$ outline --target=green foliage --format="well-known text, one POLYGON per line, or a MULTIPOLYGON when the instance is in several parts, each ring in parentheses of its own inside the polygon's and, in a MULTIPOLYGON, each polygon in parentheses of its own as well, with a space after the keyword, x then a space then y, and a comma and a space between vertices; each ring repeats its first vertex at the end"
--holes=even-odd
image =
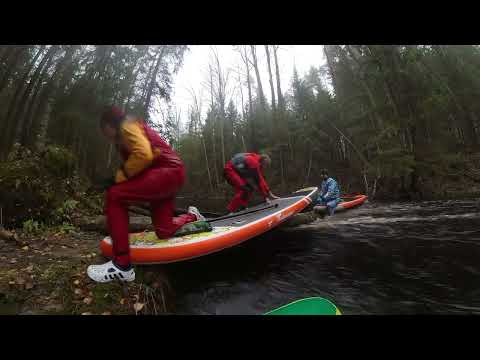
POLYGON ((402 149, 398 148, 394 148, 386 151, 380 154, 376 157, 374 162, 375 166, 380 168, 384 176, 391 177, 399 177, 411 174, 415 168, 416 162, 412 154, 405 153, 402 149))
POLYGON ((187 46, 182 45, 19 45, 15 46, 0 46, 0 119, 5 126, 0 136, 0 160, 4 160, 12 149, 12 144, 17 142, 35 152, 49 141, 62 147, 49 147, 44 155, 50 171, 60 177, 69 177, 75 168, 88 177, 96 177, 109 164, 113 167, 116 161, 108 158, 109 145, 105 142, 98 128, 99 117, 104 105, 115 104, 125 107, 128 112, 133 112, 151 122, 150 114, 156 101, 168 102, 172 89, 173 76, 181 67, 187 46), (74 163, 71 153, 77 158, 74 163))
POLYGON ((63 222, 62 224, 58 226, 58 231, 63 234, 69 234, 76 231, 77 229, 71 224, 67 222, 63 222))
POLYGON ((47 170, 56 176, 67 177, 72 176, 74 171, 75 163, 75 158, 71 151, 61 147, 55 146, 47 146, 44 157, 44 163, 47 170))
POLYGON ((66 199, 60 207, 56 208, 53 212, 53 216, 55 217, 55 221, 58 222, 67 221, 71 221, 71 218, 76 208, 79 203, 79 201, 72 199, 66 199))
POLYGON ((320 182, 318 168, 326 167, 339 178, 343 188, 364 192, 363 178, 376 179, 380 188, 399 183, 408 191, 418 177, 446 178, 451 173, 460 174, 472 166, 468 159, 471 153, 480 151, 480 47, 473 45, 325 45, 327 64, 309 69, 305 74, 294 71, 290 84, 283 84, 286 109, 279 110, 259 102, 254 70, 250 67, 251 97, 246 88, 246 74, 238 73, 239 83, 235 84, 225 74, 221 90, 221 74, 229 71, 214 64, 208 86, 209 104, 205 117, 198 99, 189 110, 188 122, 184 128, 179 121, 180 112, 168 103, 172 89, 172 77, 182 64, 186 46, 108 45, 97 46, 59 45, 43 73, 39 67, 51 46, 46 46, 41 56, 33 61, 41 45, 0 47, 0 79, 8 80, 0 85, 0 119, 7 129, 0 138, 0 159, 7 159, 0 166, 0 197, 9 217, 20 223, 31 218, 46 218, 59 224, 68 223, 81 208, 99 212, 101 200, 87 203, 78 192, 83 193, 79 173, 91 178, 101 176, 107 166, 113 171, 120 160, 113 148, 102 136, 98 128, 98 118, 104 104, 121 104, 127 110, 143 117, 167 139, 184 160, 188 176, 184 190, 207 195, 210 189, 218 193, 227 188, 222 177, 223 161, 240 151, 269 151, 274 164, 267 172, 270 185, 285 191, 320 182), (162 122, 152 122, 152 105, 160 98, 162 122), (24 119, 18 105, 22 103, 39 111, 30 119, 24 119), (35 73, 42 76, 37 88, 26 90, 35 73), (40 119, 46 118, 46 134, 40 134, 40 119), (13 51, 11 69, 7 70, 9 51, 13 51), (38 136, 40 144, 51 143, 46 146, 32 146, 38 136), (23 146, 10 148, 18 140, 23 146), (240 101, 244 104, 242 110, 235 107, 240 101), (16 99, 14 94, 24 94, 23 99, 16 99), (35 99, 35 91, 42 95, 35 99))
POLYGON ((43 153, 33 153, 28 149, 17 144, 6 162, 0 163, 0 204, 3 208, 3 214, 7 224, 14 225, 21 225, 25 221, 32 219, 51 224, 70 222, 79 203, 86 200, 84 195, 87 185, 85 181, 80 177, 69 167, 76 162, 74 157, 68 150, 58 147, 48 147, 43 153), (61 168, 60 172, 54 167, 55 163, 61 168))
POLYGON ((43 228, 43 224, 36 221, 32 219, 26 220, 28 221, 23 222, 23 231, 27 234, 31 235, 35 235, 39 234, 42 230, 43 228))

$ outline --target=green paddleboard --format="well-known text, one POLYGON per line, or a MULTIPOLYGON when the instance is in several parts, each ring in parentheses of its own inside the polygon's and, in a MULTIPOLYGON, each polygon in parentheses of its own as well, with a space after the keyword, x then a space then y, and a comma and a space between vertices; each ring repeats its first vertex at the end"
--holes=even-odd
POLYGON ((265 315, 341 315, 340 311, 333 303, 326 299, 319 297, 312 297, 295 301, 266 313, 265 315))

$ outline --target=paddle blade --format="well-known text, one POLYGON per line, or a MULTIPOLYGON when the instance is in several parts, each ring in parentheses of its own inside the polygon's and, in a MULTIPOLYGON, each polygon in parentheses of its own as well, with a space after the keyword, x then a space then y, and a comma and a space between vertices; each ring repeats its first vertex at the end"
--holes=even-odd
POLYGON ((329 300, 318 297, 313 297, 311 298, 301 299, 268 312, 264 315, 341 315, 340 310, 331 302, 329 300))

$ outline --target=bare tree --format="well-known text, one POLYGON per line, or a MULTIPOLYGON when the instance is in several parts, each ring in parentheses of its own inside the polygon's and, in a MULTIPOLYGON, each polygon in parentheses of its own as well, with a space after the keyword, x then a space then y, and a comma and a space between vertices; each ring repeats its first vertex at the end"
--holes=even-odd
POLYGON ((279 46, 277 45, 273 45, 274 59, 275 63, 276 75, 277 89, 278 107, 281 111, 285 109, 285 103, 282 92, 281 88, 280 77, 279 67, 278 58, 277 51, 278 53, 279 46))
POLYGON ((270 85, 271 93, 272 108, 274 112, 276 111, 276 107, 275 94, 273 81, 271 67, 270 54, 269 47, 268 45, 264 45, 267 58, 268 71, 269 75, 269 81, 270 85))
POLYGON ((4 130, 2 144, 4 144, 3 152, 7 154, 13 142, 14 135, 16 131, 17 126, 14 116, 17 110, 17 105, 19 100, 21 96, 25 90, 25 84, 29 75, 34 67, 38 59, 43 52, 46 46, 42 45, 37 51, 35 55, 28 65, 24 71, 15 91, 9 105, 6 117, 6 129, 4 130))
MULTIPOLYGON (((36 131, 31 132, 32 126, 32 120, 33 110, 37 103, 37 99, 42 89, 49 88, 44 86, 45 81, 48 75, 48 72, 53 61, 53 53, 49 58, 37 82, 34 86, 33 94, 32 94, 28 103, 27 109, 25 115, 23 109, 21 109, 17 117, 18 119, 18 123, 23 125, 18 127, 16 137, 19 138, 21 145, 27 145, 29 133, 36 133, 36 131)), ((53 77, 58 73, 55 69, 53 77)))
POLYGON ((264 111, 266 110, 266 103, 262 85, 261 80, 259 69, 257 56, 256 51, 256 46, 254 45, 250 45, 251 52, 253 61, 250 61, 250 62, 254 68, 256 76, 257 82, 257 89, 260 102, 261 106, 264 111))
POLYGON ((218 121, 217 109, 216 109, 214 100, 215 96, 213 74, 213 70, 210 63, 209 65, 209 79, 210 77, 209 86, 210 84, 211 109, 213 121, 212 132, 212 150, 213 166, 214 174, 217 186, 219 186, 220 182, 217 167, 217 160, 216 141, 215 134, 216 130, 216 126, 218 121))
POLYGON ((225 136, 224 132, 225 116, 225 108, 226 88, 228 77, 228 72, 226 78, 224 75, 220 63, 217 51, 212 47, 212 51, 214 58, 215 72, 217 79, 218 85, 216 93, 217 101, 219 105, 218 114, 218 120, 220 123, 220 132, 221 146, 222 160, 222 164, 225 164, 226 160, 225 153, 225 145, 224 140, 225 136))
POLYGON ((145 98, 144 107, 143 111, 146 119, 148 119, 148 115, 152 96, 153 95, 153 91, 157 82, 157 77, 162 59, 165 53, 167 46, 159 46, 155 54, 156 61, 155 63, 155 67, 149 79, 149 84, 146 93, 145 98))
POLYGON ((210 190, 213 194, 213 186, 212 179, 206 146, 203 134, 197 132, 202 126, 201 116, 203 100, 202 93, 201 91, 198 97, 195 92, 191 87, 191 89, 187 89, 190 93, 192 97, 193 101, 193 118, 195 122, 194 127, 194 133, 199 135, 201 142, 203 150, 207 172, 209 182, 210 190))
POLYGON ((236 49, 239 53, 246 70, 246 75, 245 73, 248 92, 248 100, 249 104, 248 113, 249 117, 251 117, 253 110, 252 85, 251 87, 250 65, 250 61, 248 56, 247 47, 243 45, 244 46, 238 46, 236 49))

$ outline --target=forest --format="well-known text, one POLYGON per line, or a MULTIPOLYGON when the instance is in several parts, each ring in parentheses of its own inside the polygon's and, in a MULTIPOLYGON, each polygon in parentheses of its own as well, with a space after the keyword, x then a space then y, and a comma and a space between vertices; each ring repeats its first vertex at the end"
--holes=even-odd
POLYGON ((290 83, 281 84, 279 70, 282 59, 278 45, 233 45, 238 58, 238 69, 225 68, 214 46, 204 85, 204 97, 192 89, 187 123, 181 123, 178 109, 170 101, 175 76, 188 53, 188 45, 11 45, 0 47, 0 122, 3 126, 0 144, 0 199, 4 221, 25 220, 35 212, 40 217, 71 199, 82 199, 97 179, 113 172, 119 163, 117 154, 101 135, 98 124, 99 113, 105 104, 116 104, 130 113, 142 117, 159 131, 183 158, 188 174, 183 193, 199 197, 228 196, 230 189, 223 178, 223 166, 236 152, 253 151, 265 152, 271 156, 274 165, 265 173, 274 191, 284 194, 304 186, 319 185, 319 170, 326 167, 339 181, 343 193, 364 193, 376 199, 428 199, 475 195, 480 174, 479 126, 480 48, 475 45, 327 45, 322 47, 326 62, 301 75, 295 69, 290 83), (268 83, 262 83, 261 74, 268 74, 268 83), (260 55, 266 58, 262 67, 258 60, 260 55), (236 92, 231 91, 231 84, 238 84, 236 92))

